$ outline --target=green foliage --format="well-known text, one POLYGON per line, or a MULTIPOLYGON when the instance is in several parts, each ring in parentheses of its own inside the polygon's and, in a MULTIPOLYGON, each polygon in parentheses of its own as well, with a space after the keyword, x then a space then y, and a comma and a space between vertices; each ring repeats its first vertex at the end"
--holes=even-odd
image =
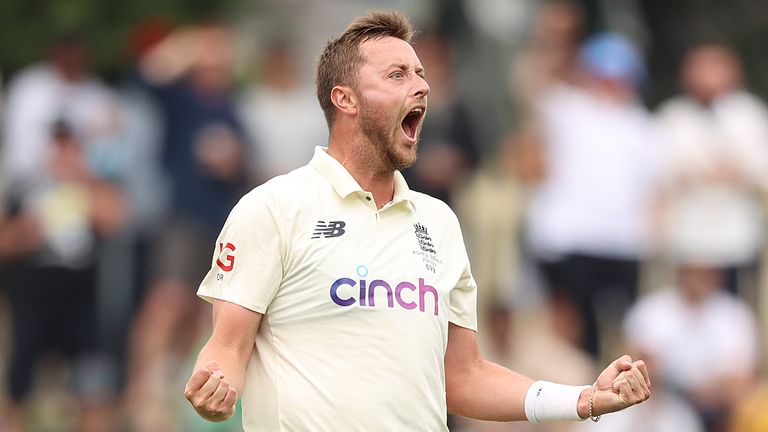
POLYGON ((137 0, 117 1, 95 0, 1 0, 0 5, 0 68, 4 80, 23 67, 42 57, 51 38, 60 33, 75 31, 84 38, 90 51, 93 68, 96 72, 111 78, 117 78, 128 61, 126 54, 126 38, 133 26, 144 18, 152 16, 162 17, 177 25, 227 16, 239 1, 235 0, 137 0))

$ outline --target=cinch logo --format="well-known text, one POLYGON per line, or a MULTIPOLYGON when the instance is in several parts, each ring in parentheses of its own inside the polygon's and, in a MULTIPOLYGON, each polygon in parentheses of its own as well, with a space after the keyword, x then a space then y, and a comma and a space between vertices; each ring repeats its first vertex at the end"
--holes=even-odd
POLYGON ((404 281, 395 284, 391 284, 386 281, 379 279, 368 281, 364 279, 368 274, 368 268, 362 265, 357 267, 356 271, 361 280, 342 278, 336 280, 331 285, 329 294, 333 302, 342 307, 348 307, 357 303, 362 307, 375 307, 375 294, 377 289, 381 292, 386 292, 387 307, 394 308, 396 302, 401 307, 407 310, 412 310, 418 307, 421 312, 425 312, 427 297, 431 297, 434 307, 434 315, 437 316, 439 312, 439 295, 435 288, 425 283, 423 278, 418 278, 418 285, 410 282, 404 281), (359 293, 356 299, 355 295, 343 295, 338 292, 344 286, 359 287, 359 293), (415 301, 409 301, 404 298, 404 292, 409 292, 409 297, 415 301))
POLYGON ((321 237, 321 235, 327 238, 338 237, 344 234, 345 232, 344 228, 347 224, 343 221, 330 221, 326 223, 325 221, 318 221, 312 236, 311 239, 316 239, 321 237))
POLYGON ((219 255, 216 260, 217 265, 224 271, 228 272, 232 270, 234 266, 235 256, 229 252, 232 251, 233 253, 236 249, 235 246, 231 243, 219 243, 219 255))

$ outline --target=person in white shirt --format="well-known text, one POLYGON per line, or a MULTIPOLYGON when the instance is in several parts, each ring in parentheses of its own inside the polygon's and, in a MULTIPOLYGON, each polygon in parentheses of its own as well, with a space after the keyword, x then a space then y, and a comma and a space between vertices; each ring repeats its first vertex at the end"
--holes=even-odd
POLYGON ((764 102, 744 89, 741 68, 738 58, 728 47, 715 44, 704 44, 689 50, 683 61, 681 74, 684 93, 665 102, 657 114, 666 140, 663 176, 664 227, 662 238, 664 246, 675 254, 707 254, 709 262, 727 271, 726 287, 733 293, 750 286, 744 281, 752 276, 764 244, 764 196, 768 182, 768 108, 764 102))
POLYGON ((184 393, 201 417, 217 422, 231 417, 241 395, 245 431, 301 430, 328 431, 418 430, 445 431, 447 413, 497 421, 528 420, 533 422, 583 419, 632 406, 651 396, 646 364, 623 355, 604 370, 593 386, 567 386, 528 378, 483 359, 476 345, 476 289, 457 219, 445 203, 410 190, 398 171, 415 163, 420 127, 427 107, 428 86, 424 70, 409 42, 413 29, 404 15, 396 12, 374 11, 352 22, 342 35, 330 41, 318 63, 318 97, 330 129, 329 148, 317 148, 310 164, 272 180, 248 193, 232 211, 217 241, 211 269, 197 293, 213 304, 213 334, 201 351, 184 393))
POLYGON ((90 165, 100 177, 111 178, 119 174, 121 151, 119 143, 116 139, 119 131, 119 109, 115 93, 89 72, 87 53, 78 35, 72 34, 62 34, 53 41, 46 58, 25 68, 11 78, 3 111, 2 150, 3 177, 9 184, 33 180, 47 169, 52 157, 50 146, 50 132, 56 121, 64 121, 70 125, 84 147, 90 165))
POLYGON ((540 272, 552 299, 578 318, 574 323, 575 333, 573 342, 596 357, 611 351, 605 331, 615 327, 626 309, 637 297, 642 262, 651 252, 652 213, 657 186, 660 140, 651 116, 639 100, 638 87, 645 72, 639 49, 627 37, 614 33, 601 33, 588 39, 579 53, 578 69, 579 81, 552 83, 540 97, 536 109, 536 131, 530 145, 533 160, 540 160, 539 175, 531 191, 525 222, 525 246, 540 272))
POLYGON ((671 287, 662 288, 644 297, 630 309, 624 324, 626 342, 634 350, 646 353, 653 362, 655 372, 669 389, 684 396, 699 413, 708 430, 720 430, 716 426, 724 428, 730 414, 755 383, 760 353, 757 320, 746 302, 723 289, 723 272, 706 260, 704 255, 676 256, 676 283, 671 287))
POLYGON ((256 186, 277 175, 284 174, 305 164, 312 155, 315 146, 325 144, 324 134, 326 126, 321 112, 317 110, 317 103, 312 87, 304 84, 299 74, 299 66, 293 45, 286 41, 278 41, 269 45, 261 61, 260 80, 249 83, 240 96, 238 103, 238 112, 248 134, 250 146, 248 167, 250 179, 256 186))

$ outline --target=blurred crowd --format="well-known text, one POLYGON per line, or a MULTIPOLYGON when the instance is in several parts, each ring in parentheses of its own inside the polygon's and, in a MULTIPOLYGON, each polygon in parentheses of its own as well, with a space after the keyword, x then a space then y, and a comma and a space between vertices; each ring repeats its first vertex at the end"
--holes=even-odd
MULTIPOLYGON (((620 30, 587 32, 583 12, 574 1, 550 0, 530 3, 529 22, 514 35, 501 34, 486 15, 484 28, 471 27, 491 1, 466 2, 464 32, 518 38, 502 68, 489 68, 476 37, 456 38, 448 27, 431 24, 429 6, 403 6, 422 31, 414 42, 432 90, 417 163, 404 173, 411 187, 447 201, 459 215, 479 288, 480 341, 486 357, 533 377, 572 384, 590 383, 603 363, 624 351, 649 362, 654 396, 641 406, 588 423, 544 425, 483 423, 455 417, 448 420, 453 431, 500 431, 747 432, 768 430, 765 348, 768 295, 765 261, 768 176, 768 105, 749 89, 738 52, 720 41, 705 40, 691 45, 679 60, 679 92, 650 110, 642 97, 652 78, 639 42, 620 30)), ((182 387, 210 327, 210 307, 193 294, 211 262, 216 236, 233 204, 250 188, 308 162, 315 146, 327 143, 327 130, 312 82, 312 62, 323 43, 366 6, 336 1, 322 6, 300 2, 306 21, 288 27, 280 18, 214 20, 178 27, 161 18, 143 19, 125 39, 133 62, 120 80, 108 84, 89 69, 88 52, 80 33, 60 33, 37 62, 9 76, 2 90, 0 261, 0 432, 43 431, 241 431, 238 418, 217 425, 198 420, 183 398, 182 387), (254 24, 273 31, 251 31, 254 24)))

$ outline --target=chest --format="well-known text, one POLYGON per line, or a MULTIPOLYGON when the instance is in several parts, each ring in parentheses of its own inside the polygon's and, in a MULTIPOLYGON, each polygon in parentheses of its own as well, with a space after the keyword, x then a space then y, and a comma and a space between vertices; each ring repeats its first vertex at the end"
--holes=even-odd
POLYGON ((459 270, 449 265, 452 249, 449 238, 439 225, 422 220, 417 213, 401 208, 394 208, 377 211, 355 206, 351 208, 330 208, 316 215, 301 215, 293 224, 292 240, 287 246, 283 281, 270 309, 271 322, 285 325, 310 319, 314 322, 332 321, 364 316, 368 319, 401 317, 406 319, 447 321, 451 290, 455 287, 460 275, 459 270))

